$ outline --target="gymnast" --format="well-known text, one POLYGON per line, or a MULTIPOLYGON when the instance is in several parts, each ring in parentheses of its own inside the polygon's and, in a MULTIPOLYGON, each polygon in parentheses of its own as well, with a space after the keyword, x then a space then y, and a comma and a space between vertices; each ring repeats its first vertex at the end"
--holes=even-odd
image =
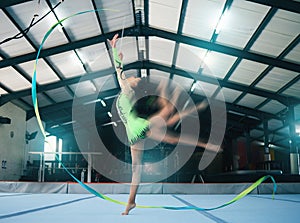
MULTIPOLYGON (((135 201, 137 192, 141 179, 142 163, 144 144, 144 139, 147 137, 159 141, 174 145, 178 143, 189 145, 192 145, 189 136, 180 136, 175 132, 171 134, 164 128, 172 126, 185 116, 196 110, 201 110, 206 108, 208 104, 204 101, 191 108, 179 113, 175 111, 174 105, 178 99, 180 93, 178 89, 175 88, 172 98, 169 101, 166 97, 167 93, 165 81, 161 81, 158 87, 159 95, 157 102, 159 106, 159 110, 155 113, 146 118, 139 117, 133 108, 136 102, 136 97, 135 90, 139 87, 140 77, 126 77, 123 71, 123 54, 118 52, 116 48, 116 44, 118 40, 118 33, 112 39, 107 41, 111 44, 113 54, 115 67, 117 75, 117 79, 120 86, 121 90, 116 103, 117 110, 121 120, 125 126, 127 137, 130 144, 132 163, 132 178, 128 202, 125 210, 121 215, 128 215, 129 213, 136 205, 135 201)), ((212 150, 214 152, 219 152, 219 147, 215 145, 210 145, 199 140, 195 146, 212 150)))

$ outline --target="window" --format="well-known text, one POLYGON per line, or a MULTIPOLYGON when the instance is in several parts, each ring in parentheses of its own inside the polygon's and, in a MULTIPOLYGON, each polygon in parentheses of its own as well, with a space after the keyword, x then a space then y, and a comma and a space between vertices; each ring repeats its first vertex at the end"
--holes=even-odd
POLYGON ((48 136, 46 139, 44 146, 44 153, 45 151, 44 157, 45 161, 53 161, 55 160, 55 156, 58 151, 58 156, 60 161, 61 159, 62 153, 61 155, 62 149, 62 139, 59 138, 55 136, 48 136))

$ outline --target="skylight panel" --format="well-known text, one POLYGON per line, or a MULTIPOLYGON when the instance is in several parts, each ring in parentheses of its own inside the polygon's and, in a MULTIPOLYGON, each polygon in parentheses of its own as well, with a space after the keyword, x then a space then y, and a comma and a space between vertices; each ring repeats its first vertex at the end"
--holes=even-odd
POLYGON ((247 85, 251 85, 251 84, 267 67, 267 65, 265 64, 259 63, 252 61, 244 59, 239 63, 239 64, 237 68, 234 71, 229 79, 229 80, 247 85))
POLYGON ((68 92, 65 87, 59 87, 61 88, 57 88, 50 90, 49 90, 46 92, 47 94, 48 95, 55 101, 59 103, 60 102, 62 102, 68 100, 72 100, 72 97, 68 92))
POLYGON ((203 74, 212 76, 214 77, 223 79, 226 75, 229 70, 234 63, 237 58, 232 56, 216 52, 210 51, 205 57, 203 60, 205 65, 203 70, 203 74))
POLYGON ((296 72, 295 72, 275 67, 254 87, 256 87, 268 90, 275 92, 277 91, 294 78, 298 75, 300 75, 296 72))
POLYGON ((76 55, 73 51, 68 51, 63 53, 62 53, 51 56, 49 58, 52 62, 54 65, 65 78, 68 78, 78 76, 86 73, 85 72, 84 68, 80 61, 76 55))
POLYGON ((150 0, 149 3, 149 25, 155 27, 166 30, 174 32, 177 32, 180 16, 180 12, 181 8, 182 0, 168 0, 164 1, 154 0, 150 0))
POLYGON ((180 45, 179 43, 178 53, 176 61, 176 67, 178 67, 187 71, 191 71, 195 73, 197 73, 198 72, 200 67, 203 62, 203 59, 207 50, 200 48, 181 43, 180 45))
POLYGON ((269 7, 251 2, 247 1, 233 1, 232 5, 228 11, 226 22, 223 26, 217 38, 217 42, 219 42, 227 45, 234 46, 238 48, 244 48, 260 24, 264 17, 267 13, 270 7, 269 7))
POLYGON ((266 98, 259 96, 251 94, 247 94, 236 104, 240 104, 239 105, 251 108, 255 108, 256 106, 260 104, 265 100, 266 100, 266 98))
MULTIPOLYGON (((88 13, 73 17, 63 22, 62 24, 65 30, 66 30, 72 41, 83 39, 90 37, 96 36, 101 34, 100 26, 98 24, 96 14, 95 12, 88 13)), ((91 1, 74 0, 70 1, 64 1, 61 6, 56 9, 55 12, 60 20, 73 14, 84 11, 93 10, 93 6, 91 1)))
MULTIPOLYGON (((43 59, 41 59, 38 61, 37 70, 37 74, 36 79, 38 84, 46 84, 54 82, 60 80, 56 74, 54 72, 43 59)), ((36 61, 30 61, 17 65, 30 76, 33 77, 33 70, 35 62, 36 61)))
POLYGON ((13 91, 17 91, 27 89, 31 87, 31 83, 27 80, 19 73, 13 68, 11 67, 7 67, 0 69, 0 71, 1 83, 13 91))
POLYGON ((162 64, 171 65, 172 63, 173 56, 174 52, 175 43, 174 41, 166 40, 162 38, 152 37, 150 37, 149 40, 149 56, 151 61, 154 61, 162 64))
POLYGON ((298 14, 281 10, 278 10, 274 17, 271 20, 265 29, 254 44, 251 50, 255 51, 274 56, 278 56, 290 43, 299 33, 300 27, 300 15, 298 14))
POLYGON ((222 13, 223 7, 226 1, 222 0, 211 1, 209 0, 189 0, 186 11, 186 15, 183 26, 183 34, 190 36, 194 36, 206 40, 210 40, 218 23, 220 17, 222 13))
POLYGON ((275 114, 281 111, 286 108, 286 106, 279 102, 275 100, 272 100, 270 101, 266 104, 260 108, 259 109, 259 110, 269 113, 275 114))

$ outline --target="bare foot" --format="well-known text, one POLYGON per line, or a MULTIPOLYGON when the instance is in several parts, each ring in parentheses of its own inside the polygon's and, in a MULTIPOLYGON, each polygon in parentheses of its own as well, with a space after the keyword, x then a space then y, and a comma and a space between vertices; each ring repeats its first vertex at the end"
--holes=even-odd
POLYGON ((128 215, 131 210, 136 207, 136 204, 134 203, 128 203, 125 210, 122 214, 123 215, 128 215))

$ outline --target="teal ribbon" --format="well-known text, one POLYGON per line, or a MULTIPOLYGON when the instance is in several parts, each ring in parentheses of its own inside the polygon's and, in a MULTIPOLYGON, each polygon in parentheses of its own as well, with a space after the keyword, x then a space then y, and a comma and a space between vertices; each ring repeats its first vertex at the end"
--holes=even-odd
MULTIPOLYGON (((99 9, 95 10, 89 10, 76 13, 65 18, 60 20, 51 27, 44 36, 44 37, 38 50, 34 66, 33 76, 32 83, 32 98, 35 114, 41 131, 46 139, 46 133, 41 120, 38 107, 37 93, 36 86, 37 66, 40 53, 43 46, 46 40, 55 28, 64 21, 73 17, 84 14, 93 12, 102 11, 116 11, 118 10, 106 9, 99 9)), ((154 206, 140 205, 136 205, 137 208, 156 208, 172 210, 192 210, 209 211, 219 209, 227 206, 241 199, 248 194, 266 180, 270 178, 273 182, 273 198, 276 191, 276 183, 273 177, 269 175, 262 177, 231 200, 221 205, 214 207, 210 208, 206 208, 191 206, 154 206)), ((98 192, 92 188, 77 179, 64 165, 59 159, 56 154, 56 159, 58 160, 65 171, 80 185, 86 190, 92 194, 104 200, 115 203, 121 205, 126 205, 128 203, 113 199, 98 192)), ((45 138, 45 142, 47 142, 45 138)))

